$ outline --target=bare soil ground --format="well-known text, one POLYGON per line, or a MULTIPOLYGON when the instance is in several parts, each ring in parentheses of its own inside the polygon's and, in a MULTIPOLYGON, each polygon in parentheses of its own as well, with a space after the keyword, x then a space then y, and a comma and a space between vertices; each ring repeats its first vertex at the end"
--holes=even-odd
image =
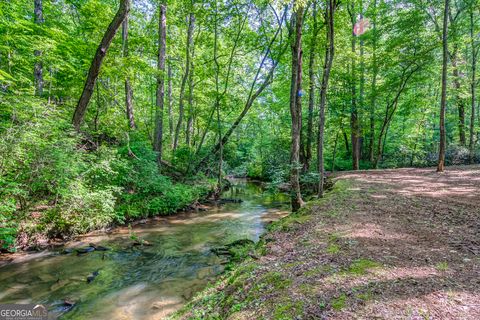
POLYGON ((257 259, 247 260, 223 280, 200 295, 189 305, 185 317, 244 319, 480 319, 480 166, 448 167, 445 173, 438 174, 432 168, 345 172, 337 175, 337 186, 326 198, 310 203, 302 213, 285 218, 265 238, 264 255, 257 259))

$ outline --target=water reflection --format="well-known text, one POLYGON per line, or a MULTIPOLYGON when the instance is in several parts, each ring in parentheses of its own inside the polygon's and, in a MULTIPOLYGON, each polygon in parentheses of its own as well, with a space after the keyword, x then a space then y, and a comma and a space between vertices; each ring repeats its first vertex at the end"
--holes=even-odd
POLYGON ((93 242, 114 249, 102 252, 98 251, 78 256, 72 254, 64 255, 57 252, 51 254, 45 253, 33 259, 0 267, 0 303, 40 303, 48 305, 51 318, 84 319, 160 319, 177 309, 194 294, 223 271, 222 260, 210 251, 211 248, 226 244, 238 239, 247 238, 257 241, 264 230, 266 223, 286 214, 285 196, 264 193, 260 185, 242 180, 237 180, 231 189, 222 196, 226 198, 243 199, 242 203, 229 203, 219 207, 214 207, 204 212, 188 212, 169 217, 162 217, 133 227, 133 232, 153 245, 144 247, 132 246, 128 228, 116 228, 113 233, 82 237, 81 241, 86 244, 93 242), (100 273, 89 285, 85 278, 96 271, 100 273), (76 305, 70 312, 65 305, 64 300, 74 301, 76 305))

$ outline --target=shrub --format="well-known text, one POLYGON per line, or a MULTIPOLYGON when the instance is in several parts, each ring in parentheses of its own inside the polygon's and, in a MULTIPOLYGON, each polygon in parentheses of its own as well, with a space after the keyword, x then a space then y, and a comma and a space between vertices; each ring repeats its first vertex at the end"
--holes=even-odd
POLYGON ((120 221, 123 219, 117 216, 115 212, 116 193, 120 190, 118 187, 111 187, 107 189, 97 190, 90 189, 80 182, 76 181, 70 186, 69 191, 54 208, 50 209, 43 217, 42 222, 45 226, 45 231, 50 237, 69 236, 84 233, 95 229, 99 229, 107 226, 116 221, 120 221))
POLYGON ((14 214, 16 209, 16 203, 13 198, 1 196, 0 201, 0 250, 15 251, 15 240, 17 232, 17 224, 14 218, 14 214))

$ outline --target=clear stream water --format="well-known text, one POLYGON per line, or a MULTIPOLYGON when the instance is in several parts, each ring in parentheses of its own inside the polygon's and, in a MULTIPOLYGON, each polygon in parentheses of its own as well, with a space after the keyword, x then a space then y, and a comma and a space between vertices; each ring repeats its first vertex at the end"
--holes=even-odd
POLYGON ((257 241, 265 229, 266 223, 278 219, 287 213, 286 197, 282 194, 272 195, 263 191, 259 184, 243 180, 235 180, 231 189, 223 194, 224 198, 243 199, 242 203, 229 203, 200 212, 185 212, 173 216, 156 218, 134 226, 131 231, 125 227, 116 228, 111 232, 85 236, 67 246, 76 247, 93 243, 112 249, 108 251, 96 251, 81 255, 61 253, 62 249, 35 254, 0 267, 0 303, 26 303, 45 304, 49 310, 49 318, 78 319, 161 319, 176 310, 223 271, 223 260, 211 252, 212 248, 224 245, 236 240, 246 238, 257 241), (132 231, 137 236, 149 242, 151 246, 132 246, 133 241, 130 236, 132 231), (87 283, 87 277, 97 270, 99 274, 91 283, 87 283), (70 311, 65 305, 65 299, 76 303, 70 311))

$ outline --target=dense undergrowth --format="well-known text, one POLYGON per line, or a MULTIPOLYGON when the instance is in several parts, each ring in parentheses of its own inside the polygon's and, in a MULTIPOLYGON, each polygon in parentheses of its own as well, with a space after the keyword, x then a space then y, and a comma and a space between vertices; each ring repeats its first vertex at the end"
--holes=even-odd
POLYGON ((204 176, 193 176, 181 183, 159 173, 155 154, 151 149, 150 142, 140 134, 132 133, 123 140, 109 139, 102 137, 85 137, 74 132, 69 120, 64 114, 42 106, 20 113, 10 109, 7 117, 1 117, 0 151, 0 249, 14 251, 17 246, 26 247, 39 239, 58 238, 64 239, 79 234, 142 217, 171 214, 206 196, 215 184, 204 176))

